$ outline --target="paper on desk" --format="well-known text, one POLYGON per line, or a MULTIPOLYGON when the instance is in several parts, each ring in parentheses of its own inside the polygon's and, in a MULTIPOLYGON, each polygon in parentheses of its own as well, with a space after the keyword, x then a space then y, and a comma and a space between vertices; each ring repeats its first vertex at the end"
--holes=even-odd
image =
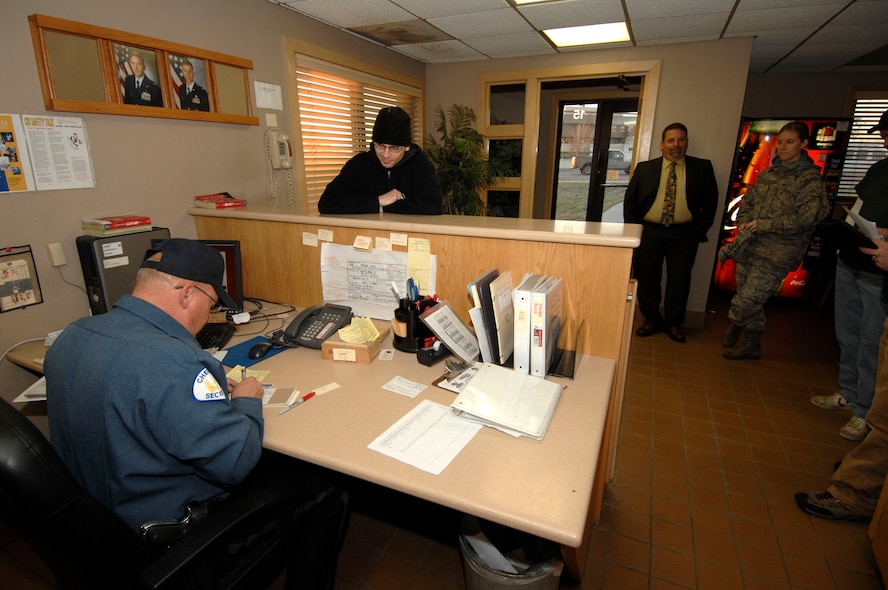
POLYGON ((426 388, 426 386, 420 383, 414 382, 399 376, 396 376, 383 386, 384 389, 409 397, 414 398, 426 388))
POLYGON ((37 381, 27 388, 17 397, 12 401, 15 403, 22 403, 34 401, 46 401, 46 384, 45 377, 41 377, 37 381))
POLYGON ((424 400, 371 443, 368 448, 432 474, 439 475, 480 430, 481 425, 453 418, 448 407, 428 400, 424 400))
MULTIPOLYGON (((258 370, 246 369, 246 377, 253 377, 261 382, 270 374, 270 370, 258 370)), ((226 375, 227 378, 239 383, 241 381, 243 365, 237 365, 229 371, 226 375)))

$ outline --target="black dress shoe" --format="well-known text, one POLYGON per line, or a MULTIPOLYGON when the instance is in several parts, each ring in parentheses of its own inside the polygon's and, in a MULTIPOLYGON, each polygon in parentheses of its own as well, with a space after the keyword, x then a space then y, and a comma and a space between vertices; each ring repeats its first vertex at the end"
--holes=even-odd
POLYGON ((667 334, 670 339, 676 342, 682 343, 686 343, 686 338, 680 326, 670 326, 664 330, 667 334))
POLYGON ((655 324, 650 322, 646 322, 636 330, 636 335, 640 337, 647 337, 655 334, 660 331, 658 326, 655 324))

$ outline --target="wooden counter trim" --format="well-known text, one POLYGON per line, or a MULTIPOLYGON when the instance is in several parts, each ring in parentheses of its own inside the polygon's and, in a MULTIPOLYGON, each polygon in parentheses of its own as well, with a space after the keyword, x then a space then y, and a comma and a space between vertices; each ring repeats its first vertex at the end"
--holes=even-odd
POLYGON ((353 227, 409 233, 419 232, 457 236, 605 246, 627 248, 635 248, 640 244, 641 226, 634 224, 546 220, 534 219, 445 215, 439 216, 424 216, 389 214, 343 215, 312 215, 293 212, 292 208, 262 204, 242 208, 222 209, 188 208, 187 213, 196 217, 214 217, 339 227, 353 227))

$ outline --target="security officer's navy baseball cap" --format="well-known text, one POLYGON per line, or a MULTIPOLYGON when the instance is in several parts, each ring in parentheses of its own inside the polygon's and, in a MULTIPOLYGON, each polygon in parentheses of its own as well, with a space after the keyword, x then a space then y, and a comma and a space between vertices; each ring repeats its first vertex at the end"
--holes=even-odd
POLYGON ((235 311, 239 308, 229 295, 223 286, 224 270, 224 260, 221 253, 213 248, 198 241, 179 238, 172 238, 161 242, 154 248, 147 250, 141 268, 152 268, 164 273, 197 282, 212 285, 219 298, 219 302, 224 307, 235 311), (161 260, 148 260, 157 253, 161 253, 161 260))

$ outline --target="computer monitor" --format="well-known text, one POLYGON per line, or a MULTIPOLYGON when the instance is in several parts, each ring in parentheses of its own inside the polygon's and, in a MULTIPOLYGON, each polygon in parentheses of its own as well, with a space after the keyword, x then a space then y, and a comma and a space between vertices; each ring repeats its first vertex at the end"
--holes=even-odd
MULTIPOLYGON (((220 252, 225 262, 223 285, 228 293, 238 306, 236 310, 224 309, 228 313, 236 313, 243 310, 243 301, 242 264, 240 244, 240 240, 197 240, 220 252)), ((156 246, 161 240, 152 240, 152 247, 156 246)))
POLYGON ((238 310, 224 310, 233 314, 243 310, 243 301, 242 264, 240 244, 240 240, 198 240, 203 243, 212 247, 221 253, 225 262, 225 271, 223 279, 223 283, 228 293, 238 306, 238 310))

